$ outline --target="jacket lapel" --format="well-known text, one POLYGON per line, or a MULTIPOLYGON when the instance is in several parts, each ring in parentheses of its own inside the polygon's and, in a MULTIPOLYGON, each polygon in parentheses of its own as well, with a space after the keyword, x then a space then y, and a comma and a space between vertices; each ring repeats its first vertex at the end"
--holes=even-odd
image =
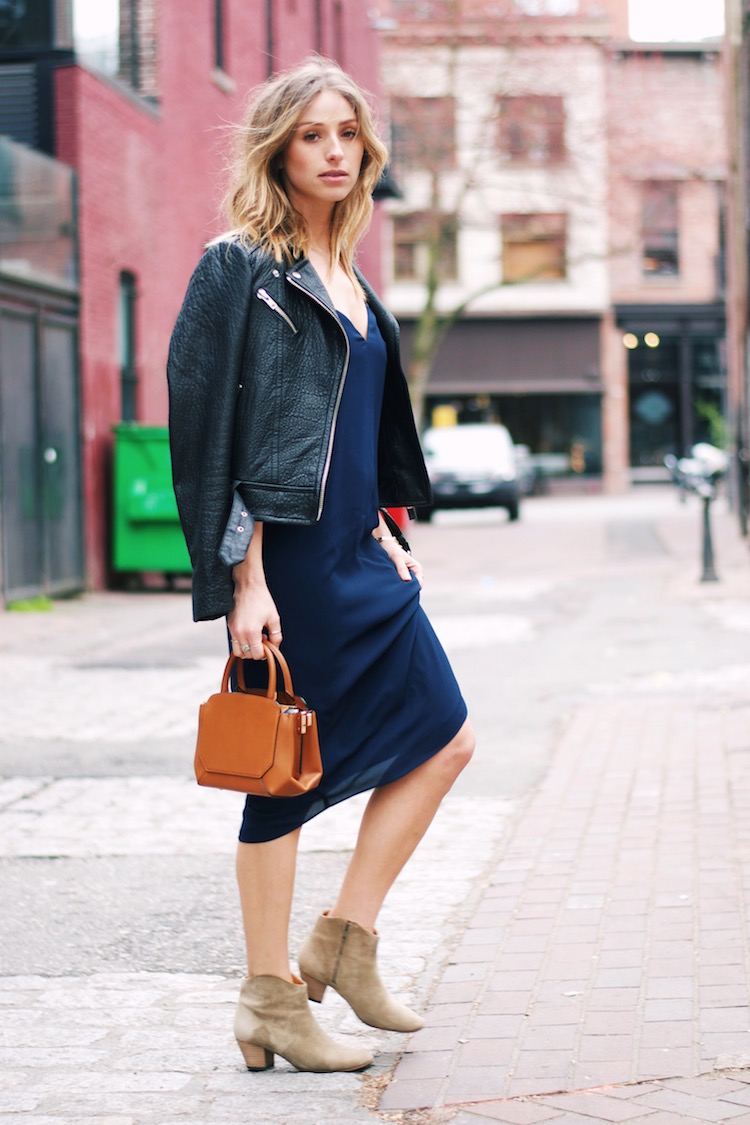
POLYGON ((318 302, 322 304, 335 316, 336 312, 328 292, 311 263, 305 258, 298 261, 294 266, 286 270, 286 278, 293 284, 302 288, 313 296, 318 302))

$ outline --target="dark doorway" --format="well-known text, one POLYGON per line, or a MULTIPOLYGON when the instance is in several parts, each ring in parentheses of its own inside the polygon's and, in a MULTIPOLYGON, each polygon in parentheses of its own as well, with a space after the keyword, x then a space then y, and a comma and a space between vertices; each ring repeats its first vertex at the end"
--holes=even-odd
POLYGON ((43 594, 56 595, 79 591, 84 587, 76 314, 73 302, 66 310, 64 300, 15 300, 7 294, 0 295, 0 459, 2 527, 3 596, 7 602, 43 594))

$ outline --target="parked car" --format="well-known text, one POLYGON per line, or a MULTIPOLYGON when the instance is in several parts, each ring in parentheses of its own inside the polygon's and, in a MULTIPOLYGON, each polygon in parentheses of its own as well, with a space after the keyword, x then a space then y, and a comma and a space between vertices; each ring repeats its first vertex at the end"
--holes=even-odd
POLYGON ((462 425, 430 428, 423 435, 422 443, 433 492, 433 507, 418 509, 417 518, 429 520, 434 509, 499 506, 506 508, 510 520, 518 520, 520 493, 513 442, 505 425, 491 423, 471 423, 462 425))
POLYGON ((542 489, 542 479, 540 471, 531 453, 529 445, 524 444, 515 444, 514 453, 519 490, 521 496, 537 495, 542 489))

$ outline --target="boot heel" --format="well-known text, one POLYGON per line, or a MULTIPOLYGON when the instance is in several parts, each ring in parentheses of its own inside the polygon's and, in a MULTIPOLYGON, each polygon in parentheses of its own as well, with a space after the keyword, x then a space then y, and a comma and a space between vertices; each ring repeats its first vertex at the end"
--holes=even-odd
POLYGON ((300 975, 302 979, 307 986, 308 996, 311 1001, 318 1003, 322 1002, 327 986, 323 983, 300 970, 300 975))
POLYGON ((260 1071, 270 1069, 274 1067, 274 1052, 253 1044, 238 1041, 238 1045, 244 1058, 248 1070, 255 1071, 260 1071))

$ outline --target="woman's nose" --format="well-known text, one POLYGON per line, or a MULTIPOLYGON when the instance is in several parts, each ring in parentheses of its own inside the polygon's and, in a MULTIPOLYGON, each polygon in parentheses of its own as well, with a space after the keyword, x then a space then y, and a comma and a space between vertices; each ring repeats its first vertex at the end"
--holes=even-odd
POLYGON ((343 155, 343 150, 338 137, 333 137, 329 144, 327 156, 329 160, 339 160, 343 155))

